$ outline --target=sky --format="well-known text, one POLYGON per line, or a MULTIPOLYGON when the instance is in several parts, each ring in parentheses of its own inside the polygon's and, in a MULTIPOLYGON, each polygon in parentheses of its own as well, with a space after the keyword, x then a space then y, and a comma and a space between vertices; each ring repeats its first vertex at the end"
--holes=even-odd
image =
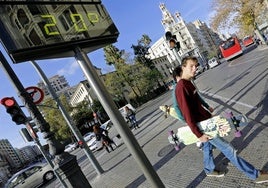
MULTIPOLYGON (((192 0, 164 0, 160 1, 150 0, 137 0, 133 1, 119 0, 103 0, 102 3, 109 13, 120 33, 117 42, 113 44, 120 50, 124 50, 129 53, 133 54, 131 47, 132 44, 136 45, 138 40, 142 37, 143 34, 147 34, 152 40, 152 44, 162 37, 165 33, 163 26, 161 24, 162 15, 159 7, 160 3, 164 3, 169 11, 173 14, 178 11, 187 23, 198 19, 209 24, 209 20, 212 14, 210 6, 211 0, 205 0, 200 1, 192 0)), ((48 78, 58 74, 65 76, 70 86, 73 86, 85 79, 83 72, 74 58, 70 57, 71 58, 51 59, 36 61, 48 78)), ((10 115, 6 113, 6 110, 1 104, 0 109, 0 139, 8 139, 13 147, 20 148, 27 145, 34 145, 34 143, 25 143, 18 131, 25 126, 23 125, 16 125, 11 119, 10 115)), ((8 55, 0 43, 0 49, 6 58, 24 87, 35 86, 41 80, 38 74, 33 67, 30 62, 24 62, 17 64, 12 63, 8 55)), ((22 103, 16 92, 16 90, 1 66, 0 71, 0 99, 7 97, 15 97, 18 103, 22 106, 22 103)), ((99 49, 99 50, 89 53, 88 56, 93 65, 102 69, 102 73, 110 72, 113 69, 107 65, 104 58, 103 49, 99 49)), ((40 134, 41 143, 45 143, 40 134)), ((24 109, 26 115, 29 115, 28 111, 24 109)))

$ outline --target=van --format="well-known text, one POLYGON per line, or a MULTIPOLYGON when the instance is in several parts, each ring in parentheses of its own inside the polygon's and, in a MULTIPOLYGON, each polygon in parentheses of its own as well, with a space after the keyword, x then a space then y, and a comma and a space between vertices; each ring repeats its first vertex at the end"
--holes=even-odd
POLYGON ((208 61, 208 65, 210 69, 215 67, 219 65, 220 63, 216 57, 213 58, 208 61))

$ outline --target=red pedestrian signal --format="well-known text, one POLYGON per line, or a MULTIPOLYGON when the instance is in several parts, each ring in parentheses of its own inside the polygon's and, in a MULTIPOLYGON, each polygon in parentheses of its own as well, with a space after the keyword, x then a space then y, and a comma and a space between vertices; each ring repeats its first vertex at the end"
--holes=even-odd
POLYGON ((21 108, 13 97, 6 97, 2 99, 1 100, 1 104, 5 106, 6 110, 6 112, 10 114, 12 118, 12 122, 13 120, 17 125, 24 124, 28 121, 28 119, 25 115, 21 108))

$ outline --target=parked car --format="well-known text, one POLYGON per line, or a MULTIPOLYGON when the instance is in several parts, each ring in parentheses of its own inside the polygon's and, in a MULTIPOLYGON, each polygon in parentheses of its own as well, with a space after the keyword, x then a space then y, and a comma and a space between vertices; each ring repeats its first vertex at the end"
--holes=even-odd
POLYGON ((197 68, 196 73, 196 75, 198 75, 204 72, 205 71, 205 67, 199 65, 197 68))
POLYGON ((87 144, 89 148, 91 151, 100 150, 103 148, 103 145, 101 141, 97 141, 95 135, 91 140, 87 141, 87 144))
POLYGON ((107 121, 100 126, 101 128, 105 130, 109 130, 113 124, 111 120, 109 120, 107 121))
POLYGON ((220 61, 215 57, 214 57, 208 61, 208 65, 210 69, 215 67, 219 65, 220 63, 220 61))
POLYGON ((20 171, 15 174, 9 179, 5 185, 5 188, 15 188, 13 187, 20 188, 31 188, 39 186, 44 183, 53 179, 55 175, 51 166, 46 163, 36 163, 20 171))
POLYGON ((78 146, 78 144, 76 143, 71 143, 73 144, 69 144, 65 146, 65 150, 63 151, 67 152, 70 152, 75 150, 78 146))
POLYGON ((94 136, 95 138, 95 134, 92 132, 88 132, 90 133, 87 133, 83 136, 85 141, 86 142, 87 142, 93 138, 94 136))
POLYGON ((88 133, 87 132, 84 136, 84 139, 90 150, 94 151, 95 150, 99 150, 103 148, 101 141, 97 141, 96 138, 95 133, 91 132, 88 133))

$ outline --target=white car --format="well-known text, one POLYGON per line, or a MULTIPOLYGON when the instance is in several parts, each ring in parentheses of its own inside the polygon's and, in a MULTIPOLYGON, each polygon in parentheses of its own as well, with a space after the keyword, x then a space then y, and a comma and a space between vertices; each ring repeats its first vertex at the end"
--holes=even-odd
POLYGON ((73 144, 69 144, 65 146, 65 150, 63 151, 68 152, 74 151, 77 147, 78 146, 77 143, 71 143, 73 144))
POLYGON ((103 145, 101 141, 97 141, 96 138, 97 137, 93 137, 91 140, 87 141, 87 144, 89 148, 91 151, 100 150, 103 148, 103 145))
POLYGON ((204 72, 205 71, 205 67, 199 65, 197 68, 196 73, 196 75, 198 75, 204 72))
POLYGON ((210 69, 215 67, 219 65, 220 63, 217 58, 213 57, 215 58, 210 59, 208 62, 209 67, 210 69))
POLYGON ((88 132, 90 133, 87 133, 83 136, 85 141, 86 142, 87 142, 93 138, 94 136, 95 138, 95 134, 92 132, 88 132))
POLYGON ((91 132, 88 133, 84 135, 84 139, 86 143, 89 147, 89 149, 93 151, 95 150, 99 150, 103 148, 103 146, 101 142, 102 141, 97 141, 96 138, 95 133, 91 132))
POLYGON ((100 126, 100 128, 104 129, 105 130, 109 130, 113 124, 111 120, 109 120, 107 121, 100 126))
POLYGON ((5 188, 13 188, 17 187, 22 188, 27 188, 36 187, 44 183, 53 179, 55 175, 51 166, 46 163, 37 163, 20 171, 15 174, 9 179, 5 185, 5 188))

